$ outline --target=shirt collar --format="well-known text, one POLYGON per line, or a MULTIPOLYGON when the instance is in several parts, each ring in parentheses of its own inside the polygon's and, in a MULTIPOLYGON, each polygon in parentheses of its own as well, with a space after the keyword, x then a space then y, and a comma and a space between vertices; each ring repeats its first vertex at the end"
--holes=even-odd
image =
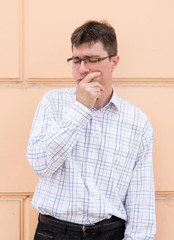
POLYGON ((118 111, 119 109, 119 100, 117 96, 114 88, 113 87, 113 92, 112 96, 110 100, 110 103, 114 104, 114 105, 118 111))

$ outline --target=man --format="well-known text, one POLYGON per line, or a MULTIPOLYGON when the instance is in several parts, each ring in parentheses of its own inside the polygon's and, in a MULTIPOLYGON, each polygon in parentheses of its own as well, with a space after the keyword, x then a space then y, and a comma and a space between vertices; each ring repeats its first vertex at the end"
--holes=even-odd
POLYGON ((65 89, 49 91, 44 97, 38 107, 33 124, 29 141, 27 156, 35 172, 40 178, 32 202, 33 206, 39 211, 39 221, 34 239, 77 239, 132 240, 154 239, 155 231, 155 217, 153 171, 152 166, 152 149, 153 133, 151 125, 144 113, 136 107, 118 97, 112 87, 112 74, 118 63, 116 35, 114 29, 106 22, 88 21, 74 31, 71 38, 72 48, 72 57, 66 60, 72 64, 72 72, 76 85, 76 89, 65 89))

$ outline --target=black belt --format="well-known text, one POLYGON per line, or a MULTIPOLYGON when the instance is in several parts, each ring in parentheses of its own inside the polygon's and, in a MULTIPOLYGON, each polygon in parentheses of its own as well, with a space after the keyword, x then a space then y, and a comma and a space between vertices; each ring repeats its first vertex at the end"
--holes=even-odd
POLYGON ((53 226, 59 228, 66 228, 66 230, 80 232, 84 233, 82 234, 85 235, 94 235, 100 232, 101 231, 103 232, 108 231, 125 226, 125 221, 121 219, 108 223, 103 223, 103 221, 102 220, 100 225, 100 222, 96 224, 84 225, 73 223, 68 222, 59 220, 50 216, 39 214, 39 219, 42 223, 53 226))

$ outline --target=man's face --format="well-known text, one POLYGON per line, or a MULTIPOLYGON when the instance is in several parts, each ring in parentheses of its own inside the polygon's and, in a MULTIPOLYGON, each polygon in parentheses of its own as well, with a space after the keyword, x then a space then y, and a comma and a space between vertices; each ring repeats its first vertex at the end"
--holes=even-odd
MULTIPOLYGON (((89 64, 82 61, 80 65, 74 66, 72 66, 72 74, 75 80, 76 84, 80 84, 78 83, 87 75, 92 72, 101 72, 101 76, 93 80, 97 81, 105 87, 109 86, 110 88, 112 85, 112 73, 118 62, 118 57, 112 57, 110 61, 109 57, 102 61, 98 62, 94 64, 89 64)), ((90 45, 86 43, 82 44, 81 45, 77 47, 73 46, 72 56, 84 59, 87 57, 92 57, 103 58, 107 56, 108 56, 108 54, 106 50, 104 50, 103 45, 101 42, 97 42, 90 45)))

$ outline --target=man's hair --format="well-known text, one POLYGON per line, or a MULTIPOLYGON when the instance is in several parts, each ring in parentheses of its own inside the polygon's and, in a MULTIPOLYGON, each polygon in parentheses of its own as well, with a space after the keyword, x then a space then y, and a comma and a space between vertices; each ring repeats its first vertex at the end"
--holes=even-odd
POLYGON ((102 43, 105 50, 107 51, 108 55, 117 55, 117 40, 115 31, 113 27, 105 21, 100 21, 102 22, 96 21, 88 21, 86 22, 75 30, 72 34, 71 39, 72 48, 74 47, 72 46, 79 47, 81 44, 86 43, 90 45, 97 42, 101 42, 102 43))

